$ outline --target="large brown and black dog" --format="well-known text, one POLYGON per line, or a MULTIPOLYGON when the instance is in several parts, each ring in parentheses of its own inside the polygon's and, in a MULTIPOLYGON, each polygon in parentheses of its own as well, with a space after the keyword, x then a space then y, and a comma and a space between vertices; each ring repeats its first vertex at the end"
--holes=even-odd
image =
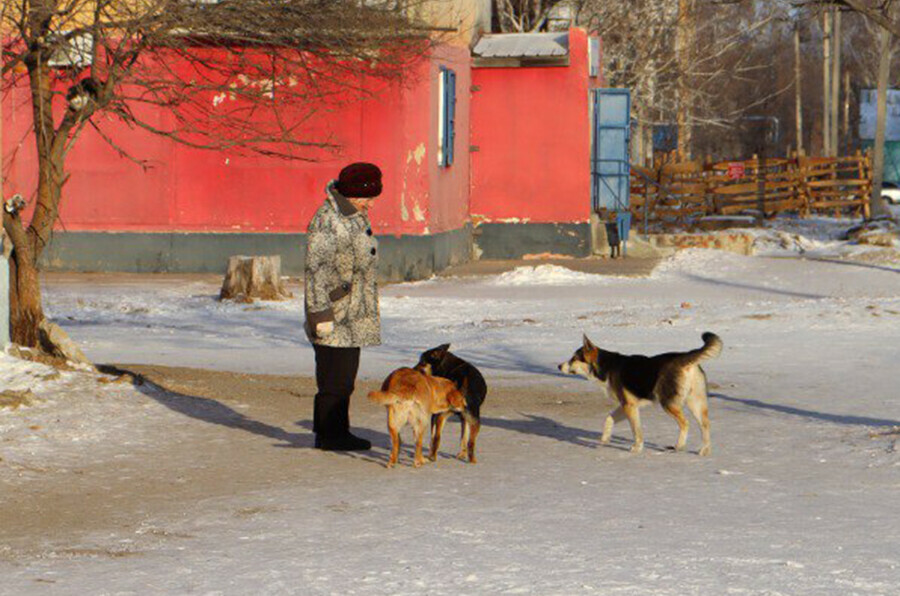
MULTIPOLYGON (((476 441, 480 428, 480 409, 487 395, 487 385, 483 376, 475 366, 450 352, 450 344, 443 344, 422 353, 415 369, 453 381, 459 391, 463 394, 466 404, 465 408, 460 414, 462 421, 460 448, 457 457, 462 460, 467 460, 471 463, 477 463, 475 452, 476 441)), ((435 460, 440 444, 442 431, 449 412, 432 416, 432 434, 431 459, 435 460)))
MULTIPOLYGON (((386 406, 388 415, 388 428, 392 442, 391 454, 387 467, 392 467, 397 463, 400 445, 399 431, 408 423, 412 426, 416 444, 414 466, 419 467, 425 462, 422 452, 423 439, 433 415, 453 411, 459 412, 465 408, 465 400, 452 381, 443 378, 432 376, 410 368, 401 368, 392 372, 385 380, 380 391, 371 391, 368 396, 371 401, 386 406)), ((437 453, 432 452, 432 461, 437 453)))
POLYGON ((639 355, 625 355, 600 349, 584 335, 583 344, 568 361, 558 366, 563 373, 583 376, 605 384, 608 394, 619 403, 607 416, 600 441, 604 444, 609 443, 614 423, 627 418, 635 438, 631 452, 640 453, 644 446, 639 411, 640 406, 656 401, 675 419, 679 427, 678 439, 674 447, 676 451, 684 449, 688 431, 688 423, 683 411, 684 404, 701 426, 702 444, 699 454, 705 456, 711 453, 706 374, 700 366, 701 361, 717 357, 722 350, 723 342, 716 334, 708 332, 702 335, 704 346, 693 351, 666 353, 650 357, 639 355))

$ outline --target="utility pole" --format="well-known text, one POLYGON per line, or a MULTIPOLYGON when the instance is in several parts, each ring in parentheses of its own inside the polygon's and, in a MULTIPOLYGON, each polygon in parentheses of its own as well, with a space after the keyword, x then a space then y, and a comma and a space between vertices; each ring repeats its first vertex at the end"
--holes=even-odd
POLYGON ((831 11, 827 9, 823 11, 823 116, 823 155, 827 156, 831 155, 830 146, 831 139, 830 120, 831 109, 830 105, 831 91, 831 84, 830 79, 831 71, 830 67, 831 59, 831 37, 832 33, 831 18, 831 11))
POLYGON ((838 153, 839 141, 839 118, 841 78, 840 74, 841 54, 842 45, 841 41, 841 13, 836 5, 832 5, 833 19, 833 28, 831 90, 831 101, 830 105, 831 111, 830 124, 831 140, 829 144, 831 151, 831 156, 836 157, 838 153))
POLYGON ((870 218, 889 217, 890 213, 885 205, 881 195, 884 170, 884 160, 886 129, 888 83, 893 52, 892 47, 893 35, 888 29, 882 29, 880 33, 881 37, 880 48, 880 56, 877 85, 876 131, 874 144, 873 183, 870 200, 870 218))
POLYGON ((800 20, 798 19, 794 22, 794 27, 795 79, 795 109, 796 131, 796 150, 798 155, 804 155, 803 138, 802 94, 802 92, 800 37, 800 20))

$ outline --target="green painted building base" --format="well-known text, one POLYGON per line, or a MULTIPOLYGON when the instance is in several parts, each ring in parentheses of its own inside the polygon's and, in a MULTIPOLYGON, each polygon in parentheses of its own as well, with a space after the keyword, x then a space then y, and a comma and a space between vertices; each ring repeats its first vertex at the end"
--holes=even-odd
POLYGON ((580 258, 590 256, 592 252, 590 223, 537 223, 525 224, 485 223, 478 226, 475 235, 476 252, 481 259, 519 259, 532 255, 561 255, 580 258))
MULTIPOLYGON (((185 233, 67 232, 56 234, 42 256, 42 270, 48 271, 163 273, 224 273, 229 257, 236 255, 281 255, 283 275, 302 275, 306 251, 306 234, 185 233)), ((451 265, 471 261, 472 247, 472 229, 468 226, 451 232, 426 236, 379 236, 381 278, 388 281, 423 279, 451 265)))
MULTIPOLYGON (((42 270, 47 271, 158 273, 209 273, 224 274, 229 257, 237 255, 281 255, 283 275, 302 276, 306 250, 306 234, 77 232, 56 233, 42 256, 42 270)), ((519 259, 532 255, 586 257, 591 255, 590 224, 500 224, 488 223, 474 229, 469 225, 454 231, 424 236, 378 236, 380 277, 386 281, 406 281, 426 278, 452 265, 468 262, 474 259, 519 259)))

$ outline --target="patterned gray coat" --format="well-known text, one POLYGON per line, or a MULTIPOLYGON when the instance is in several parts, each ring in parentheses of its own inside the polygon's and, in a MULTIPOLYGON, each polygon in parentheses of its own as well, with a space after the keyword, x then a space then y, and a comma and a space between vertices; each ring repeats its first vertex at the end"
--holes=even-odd
POLYGON ((377 284, 377 244, 367 214, 358 210, 335 189, 333 180, 326 187, 326 200, 313 216, 308 229, 305 271, 305 290, 306 334, 312 343, 333 347, 362 347, 380 344, 380 321, 377 284), (316 324, 329 321, 334 323, 334 332, 324 337, 317 337, 316 324))

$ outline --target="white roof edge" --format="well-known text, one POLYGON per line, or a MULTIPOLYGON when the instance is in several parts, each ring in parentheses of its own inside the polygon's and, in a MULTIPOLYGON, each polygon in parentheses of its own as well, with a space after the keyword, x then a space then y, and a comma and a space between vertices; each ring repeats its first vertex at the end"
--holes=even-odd
POLYGON ((569 32, 551 32, 549 33, 519 33, 489 34, 482 37, 473 49, 473 54, 477 57, 494 58, 548 57, 567 56, 569 52, 569 32))

